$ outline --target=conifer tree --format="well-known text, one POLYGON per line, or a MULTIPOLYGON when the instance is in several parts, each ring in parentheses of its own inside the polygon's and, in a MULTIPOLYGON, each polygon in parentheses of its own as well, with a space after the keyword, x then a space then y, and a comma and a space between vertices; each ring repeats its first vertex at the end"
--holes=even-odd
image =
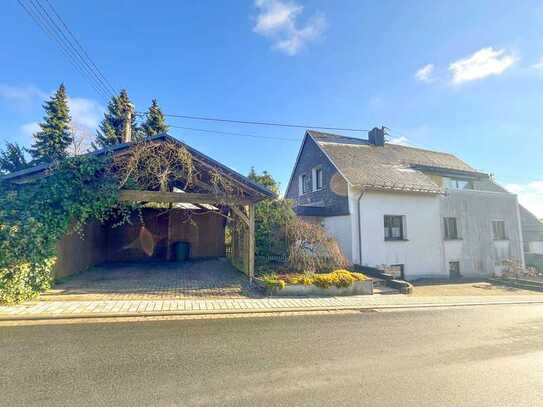
POLYGON ((70 122, 71 120, 65 86, 61 84, 57 91, 49 100, 44 103, 43 107, 45 111, 43 122, 39 124, 41 130, 34 134, 34 142, 31 147, 30 152, 32 158, 38 162, 48 162, 61 159, 67 156, 67 147, 72 143, 72 135, 70 129, 70 122))
POLYGON ((9 173, 24 169, 30 166, 25 155, 26 149, 18 144, 16 143, 7 142, 4 150, 0 150, 0 173, 9 173))
POLYGON ((108 104, 106 112, 104 114, 104 118, 99 126, 96 139, 97 147, 102 148, 124 142, 124 129, 127 112, 131 112, 131 120, 132 140, 137 141, 142 138, 141 133, 136 123, 135 110, 126 90, 122 89, 118 96, 113 96, 108 104))
POLYGON ((169 127, 166 123, 165 118, 158 103, 156 99, 153 99, 148 111, 146 115, 146 119, 142 126, 143 135, 146 137, 150 137, 159 134, 166 133, 169 131, 169 127))

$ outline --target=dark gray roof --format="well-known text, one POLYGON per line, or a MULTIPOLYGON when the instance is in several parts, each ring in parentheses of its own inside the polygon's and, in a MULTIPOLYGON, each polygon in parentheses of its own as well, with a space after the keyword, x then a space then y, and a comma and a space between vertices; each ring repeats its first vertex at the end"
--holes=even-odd
POLYGON ((371 144, 366 140, 309 130, 307 134, 312 137, 340 172, 351 185, 365 188, 436 193, 441 192, 441 188, 425 173, 452 173, 469 177, 486 176, 453 155, 422 149, 387 143, 383 146, 376 146, 371 144))
MULTIPOLYGON (((184 147, 196 158, 206 162, 217 168, 226 175, 229 176, 247 186, 268 197, 275 197, 274 193, 265 187, 253 181, 224 165, 202 153, 183 142, 169 135, 164 133, 145 139, 148 141, 164 141, 168 140, 179 144, 184 147)), ((8 174, 0 178, 0 180, 14 180, 25 177, 38 175, 45 172, 52 165, 46 163, 8 174)), ((108 154, 118 154, 133 147, 134 143, 122 143, 88 153, 88 155, 101 156, 108 154)))

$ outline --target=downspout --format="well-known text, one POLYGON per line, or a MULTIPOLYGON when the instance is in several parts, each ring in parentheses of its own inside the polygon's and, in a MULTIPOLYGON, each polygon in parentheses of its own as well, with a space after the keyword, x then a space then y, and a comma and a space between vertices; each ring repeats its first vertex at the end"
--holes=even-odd
POLYGON ((365 192, 366 191, 362 190, 357 200, 357 214, 358 234, 358 238, 359 260, 359 265, 362 266, 362 243, 361 222, 361 218, 360 203, 363 196, 365 192))

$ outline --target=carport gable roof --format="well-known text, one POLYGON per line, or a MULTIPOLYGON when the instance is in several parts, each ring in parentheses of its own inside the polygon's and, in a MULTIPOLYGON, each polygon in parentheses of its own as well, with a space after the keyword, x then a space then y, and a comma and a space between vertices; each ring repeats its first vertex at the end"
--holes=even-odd
MULTIPOLYGON (((215 168, 228 177, 236 181, 249 189, 254 191, 263 198, 271 198, 276 197, 274 193, 265 187, 255 182, 226 166, 204 154, 185 143, 165 133, 144 139, 147 141, 155 141, 160 142, 171 141, 185 148, 195 158, 215 168)), ((0 177, 0 180, 15 181, 22 180, 27 178, 45 175, 47 169, 51 167, 53 163, 44 163, 0 177)), ((122 143, 88 153, 86 154, 90 156, 104 156, 110 154, 114 156, 125 153, 136 144, 134 143, 122 143)))

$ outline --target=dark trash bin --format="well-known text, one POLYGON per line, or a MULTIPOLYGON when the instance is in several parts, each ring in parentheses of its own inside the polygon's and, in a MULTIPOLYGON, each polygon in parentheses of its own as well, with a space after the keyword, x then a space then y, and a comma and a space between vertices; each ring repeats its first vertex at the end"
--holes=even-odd
POLYGON ((175 261, 180 262, 182 262, 188 260, 190 251, 190 244, 187 242, 176 242, 174 245, 174 257, 175 261))

